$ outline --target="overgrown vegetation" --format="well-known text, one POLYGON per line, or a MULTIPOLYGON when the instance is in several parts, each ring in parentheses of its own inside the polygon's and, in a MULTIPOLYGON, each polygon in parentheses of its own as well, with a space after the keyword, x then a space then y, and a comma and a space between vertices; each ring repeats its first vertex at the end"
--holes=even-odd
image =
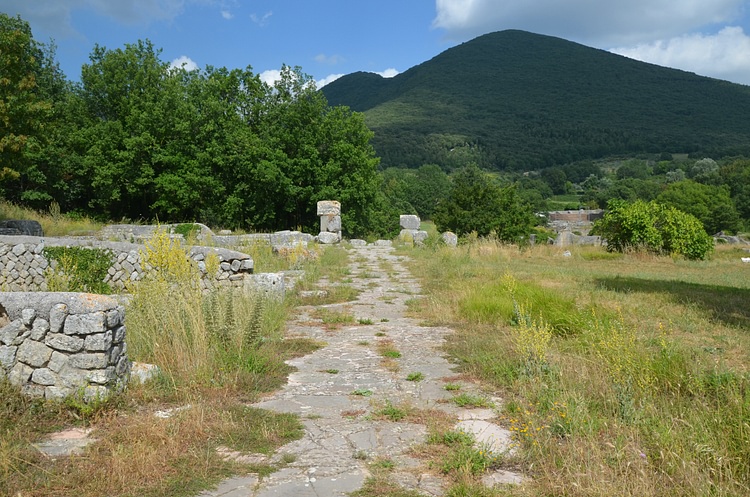
POLYGON ((52 266, 47 270, 46 275, 49 291, 78 292, 85 292, 103 294, 112 294, 112 288, 104 281, 110 268, 114 261, 112 252, 106 249, 91 247, 45 247, 42 252, 52 266))
MULTIPOLYGON (((602 249, 580 247, 572 250, 572 257, 563 258, 558 248, 538 246, 523 251, 494 242, 480 241, 461 250, 435 249, 414 252, 413 272, 421 276, 427 295, 418 311, 435 324, 450 324, 458 330, 446 347, 468 379, 479 380, 503 399, 503 420, 516 436, 517 455, 499 462, 500 467, 520 469, 532 479, 512 495, 743 495, 750 489, 750 454, 745 442, 750 401, 750 378, 744 358, 750 349, 747 333, 750 317, 741 296, 750 297, 749 282, 738 271, 737 251, 720 246, 711 261, 698 262, 639 253, 626 254, 613 260, 587 256, 602 249), (558 333, 534 297, 524 298, 519 290, 528 284, 573 305, 564 312, 570 315, 564 333, 558 333), (518 302, 517 313, 502 306, 484 310, 481 319, 476 319, 475 306, 466 306, 473 298, 491 302, 492 297, 518 302), (486 280, 505 282, 490 288, 486 280)), ((478 488, 475 476, 464 481, 465 488, 478 488)))
MULTIPOLYGON (((0 380, 0 494, 36 497, 75 495, 90 497, 103 495, 120 496, 181 496, 200 492, 230 475, 250 471, 265 475, 292 459, 247 464, 223 458, 219 449, 271 455, 277 447, 301 436, 301 425, 296 416, 249 408, 247 404, 283 384, 290 369, 285 360, 314 350, 318 345, 308 340, 282 336, 289 303, 235 291, 218 289, 204 295, 198 284, 198 272, 181 243, 159 230, 148 243, 142 259, 154 268, 150 275, 130 288, 133 299, 127 307, 128 354, 133 360, 157 364, 161 373, 144 385, 131 384, 125 393, 92 407, 73 400, 55 404, 24 398, 17 389, 0 380), (77 456, 49 460, 30 446, 45 434, 72 425, 91 428, 97 441, 77 456), (154 417, 155 411, 172 409, 170 418, 154 417)), ((311 274, 322 274, 317 268, 311 274)))

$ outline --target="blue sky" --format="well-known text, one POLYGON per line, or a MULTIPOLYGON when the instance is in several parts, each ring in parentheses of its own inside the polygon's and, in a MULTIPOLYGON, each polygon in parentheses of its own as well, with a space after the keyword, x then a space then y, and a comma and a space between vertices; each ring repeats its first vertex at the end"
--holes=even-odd
POLYGON ((95 43, 113 49, 147 38, 161 49, 164 62, 187 63, 188 67, 223 66, 230 68, 250 66, 266 80, 271 82, 282 64, 300 67, 321 85, 351 71, 369 71, 391 76, 427 60, 457 44, 494 30, 517 29, 556 36, 657 64, 750 85, 750 0, 174 0, 0 0, 0 11, 12 15, 19 14, 31 24, 35 39, 57 43, 57 58, 68 78, 76 80, 95 43))

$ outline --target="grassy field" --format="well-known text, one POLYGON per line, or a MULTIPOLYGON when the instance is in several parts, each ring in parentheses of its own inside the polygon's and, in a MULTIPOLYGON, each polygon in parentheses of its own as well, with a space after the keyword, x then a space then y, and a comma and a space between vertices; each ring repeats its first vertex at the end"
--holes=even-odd
MULTIPOLYGON (((296 416, 249 408, 248 404, 282 385, 291 369, 284 360, 311 352, 320 345, 309 340, 284 337, 284 322, 296 300, 293 296, 281 302, 242 292, 217 291, 204 296, 197 288, 196 273, 182 249, 165 238, 151 241, 156 253, 149 261, 156 270, 131 290, 132 300, 126 307, 128 355, 134 360, 158 365, 162 373, 144 386, 132 384, 125 393, 105 401, 85 404, 70 398, 66 403, 49 403, 24 398, 15 388, 0 380, 0 495, 17 497, 182 496, 193 495, 230 475, 253 471, 262 475, 275 470, 293 458, 283 456, 252 465, 222 458, 218 448, 244 453, 272 455, 278 447, 301 436, 301 425, 296 416), (72 426, 92 428, 97 442, 87 447, 81 455, 55 460, 45 458, 30 445, 53 431, 72 426), (177 408, 176 414, 166 419, 155 417, 154 412, 177 408)), ((281 255, 282 261, 270 261, 271 254, 264 254, 265 260, 276 267, 304 267, 307 275, 299 287, 312 288, 317 277, 337 278, 348 257, 343 249, 331 248, 302 263, 297 255, 281 255)))
POLYGON ((639 254, 615 255, 594 247, 571 247, 571 256, 563 256, 563 249, 539 246, 524 250, 481 241, 455 249, 439 248, 411 251, 413 272, 422 280, 426 295, 414 311, 430 324, 452 326, 456 331, 446 348, 465 378, 481 382, 488 393, 504 398, 500 423, 514 432, 519 451, 494 465, 522 471, 532 479, 527 485, 513 489, 490 491, 465 480, 447 494, 467 496, 508 495, 661 496, 750 495, 750 267, 739 260, 747 254, 740 249, 720 246, 710 261, 698 262, 639 254))

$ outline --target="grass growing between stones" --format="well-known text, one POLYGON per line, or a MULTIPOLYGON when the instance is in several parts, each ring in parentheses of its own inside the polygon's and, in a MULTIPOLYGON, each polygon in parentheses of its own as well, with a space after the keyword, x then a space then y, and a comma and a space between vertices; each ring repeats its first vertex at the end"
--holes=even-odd
POLYGON ((87 414, 63 403, 53 404, 25 399, 14 389, 0 382, 0 495, 32 497, 63 496, 191 496, 233 474, 252 472, 264 475, 285 464, 284 458, 258 459, 252 463, 224 457, 218 448, 241 454, 271 454, 277 447, 301 436, 301 425, 296 417, 246 407, 262 394, 281 387, 291 369, 284 360, 311 352, 319 345, 309 340, 284 338, 283 326, 291 304, 250 294, 219 290, 203 295, 198 288, 196 270, 178 246, 164 239, 153 242, 153 276, 132 288, 132 300, 126 309, 128 354, 134 360, 158 364, 161 374, 145 385, 131 385, 126 392, 87 414), (81 455, 49 460, 29 445, 46 433, 73 425, 89 427, 96 442, 88 446, 81 455), (154 412, 172 408, 173 415, 165 419, 154 416, 154 412))
MULTIPOLYGON (((430 323, 454 326, 447 348, 467 378, 481 381, 487 389, 504 398, 503 422, 515 435, 517 454, 498 463, 499 467, 521 470, 531 481, 511 491, 512 495, 634 495, 655 496, 750 495, 750 382, 747 359, 750 354, 750 281, 735 249, 719 247, 711 260, 699 262, 634 253, 616 257, 600 256, 603 249, 573 247, 569 258, 559 248, 543 246, 520 250, 493 242, 481 241, 454 249, 440 248, 413 251, 412 272, 421 279, 425 298, 411 310, 430 323)), ((465 472, 446 495, 496 495, 479 484, 480 473, 465 472)))

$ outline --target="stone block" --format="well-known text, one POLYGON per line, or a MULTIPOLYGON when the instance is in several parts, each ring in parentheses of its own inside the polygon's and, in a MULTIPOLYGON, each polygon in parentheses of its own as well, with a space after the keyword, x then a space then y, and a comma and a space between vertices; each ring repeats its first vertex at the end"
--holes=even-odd
POLYGON ((419 216, 415 215, 400 215, 400 225, 403 229, 414 230, 419 230, 421 223, 419 216))
POLYGON ((11 370, 8 375, 8 379, 11 384, 19 386, 23 385, 28 382, 34 370, 33 368, 27 365, 20 362, 17 362, 11 370))
POLYGON ((53 306, 50 311, 50 331, 53 333, 59 333, 63 328, 64 323, 66 318, 68 314, 68 305, 61 303, 53 306))
POLYGON ((324 244, 334 244, 340 242, 340 237, 338 233, 325 232, 321 232, 318 236, 319 243, 324 244))
POLYGON ((47 368, 41 368, 34 371, 31 376, 31 381, 37 384, 47 386, 51 386, 56 384, 57 380, 57 376, 54 372, 47 368))
POLYGON ((86 351, 107 351, 111 348, 113 341, 113 335, 112 330, 107 330, 106 332, 89 335, 85 339, 84 347, 86 351))
POLYGON ((106 314, 102 311, 95 312, 86 314, 70 315, 66 318, 63 330, 66 335, 83 335, 104 332, 106 329, 106 314))
POLYGON ((0 345, 0 365, 3 369, 8 370, 13 366, 16 360, 16 355, 18 347, 16 346, 0 345))
POLYGON ((417 245, 424 245, 424 243, 427 239, 429 235, 426 231, 420 230, 415 232, 413 236, 414 238, 414 243, 417 245))
POLYGON ((123 325, 118 327, 113 330, 113 343, 118 344, 118 343, 122 343, 125 339, 126 333, 126 327, 123 325))
POLYGON ((25 340, 18 348, 16 359, 18 361, 33 367, 38 368, 46 364, 54 350, 42 343, 31 340, 25 340))
POLYGON ((107 367, 108 363, 108 355, 103 353, 81 353, 69 357, 69 365, 75 368, 90 370, 91 369, 102 369, 107 367))
POLYGON ((348 242, 354 247, 363 247, 367 245, 367 243, 365 240, 359 239, 353 239, 348 242))
POLYGON ((326 215, 320 217, 321 226, 320 229, 321 232, 337 232, 341 231, 341 215, 326 215))
POLYGON ((33 322, 30 338, 37 341, 42 341, 50 328, 49 322, 46 319, 38 318, 33 322))
POLYGON ((373 242, 372 243, 373 246, 380 247, 391 247, 392 245, 392 241, 390 240, 384 240, 380 239, 382 240, 377 240, 373 242))
POLYGON ((27 327, 31 327, 36 317, 36 309, 23 309, 21 316, 22 324, 27 327))
POLYGON ((412 229, 402 229, 399 234, 399 241, 409 245, 413 244, 414 242, 415 235, 417 231, 412 229))
POLYGON ((51 356, 47 366, 52 372, 58 373, 63 370, 63 369, 67 364, 69 356, 60 352, 54 351, 51 356))
POLYGON ((63 387, 55 386, 46 386, 44 393, 44 398, 47 400, 60 400, 66 397, 71 393, 71 389, 63 387))
POLYGON ((341 207, 340 202, 336 201, 318 201, 317 204, 317 215, 322 216, 331 215, 336 216, 341 214, 341 207))
POLYGON ((15 320, 10 323, 2 328, 0 328, 0 342, 5 345, 12 345, 19 335, 26 330, 21 320, 15 320))
POLYGON ((44 343, 50 347, 56 350, 73 353, 81 351, 83 349, 85 341, 79 337, 56 333, 49 333, 46 338, 44 343))
POLYGON ((441 237, 445 245, 452 247, 456 247, 458 242, 458 238, 456 234, 449 231, 445 231, 447 232, 442 233, 441 237))

